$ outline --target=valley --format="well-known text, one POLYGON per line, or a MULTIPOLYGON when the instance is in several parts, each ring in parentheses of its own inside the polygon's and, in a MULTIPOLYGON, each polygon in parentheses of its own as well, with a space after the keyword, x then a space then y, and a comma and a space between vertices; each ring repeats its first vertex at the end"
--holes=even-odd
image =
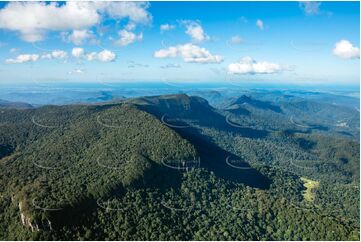
POLYGON ((179 94, 136 97, 70 105, 47 105, 36 107, 26 105, 2 107, 0 111, 0 195, 0 238, 4 240, 359 240, 359 113, 353 106, 356 102, 339 105, 331 103, 346 99, 322 94, 314 99, 300 94, 292 97, 287 93, 263 92, 260 98, 259 91, 232 96, 221 93, 213 100, 205 90, 198 96, 179 94), (346 120, 347 126, 335 124, 335 120, 346 120), (333 100, 324 101, 326 97, 333 100))

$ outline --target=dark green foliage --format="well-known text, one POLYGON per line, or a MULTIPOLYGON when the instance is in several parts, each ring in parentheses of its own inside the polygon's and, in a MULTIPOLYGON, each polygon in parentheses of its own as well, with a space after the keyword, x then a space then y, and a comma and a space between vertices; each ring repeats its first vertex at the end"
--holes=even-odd
MULTIPOLYGON (((337 136, 331 132, 325 134, 309 132, 288 132, 280 124, 287 122, 280 117, 288 110, 269 102, 253 100, 247 97, 236 99, 264 111, 260 113, 217 110, 201 98, 181 95, 158 96, 124 101, 118 104, 98 105, 50 106, 24 110, 2 109, 0 119, 0 239, 7 240, 359 240, 359 143, 353 139, 337 136), (300 177, 305 177, 321 182, 313 202, 306 201, 303 196, 304 187, 300 177), (163 114, 179 118, 178 122, 188 124, 187 128, 173 130, 160 120, 163 114), (165 166, 164 162, 179 160, 186 164, 200 158, 200 165, 178 170, 165 166), (20 213, 41 229, 33 232, 21 224, 20 213), (240 127, 233 126, 226 122, 226 116, 230 113, 232 118, 240 127), (231 157, 234 167, 227 165, 226 157, 231 157), (248 169, 236 169, 237 165, 248 169)), ((305 105, 297 104, 294 109, 301 109, 305 105)))

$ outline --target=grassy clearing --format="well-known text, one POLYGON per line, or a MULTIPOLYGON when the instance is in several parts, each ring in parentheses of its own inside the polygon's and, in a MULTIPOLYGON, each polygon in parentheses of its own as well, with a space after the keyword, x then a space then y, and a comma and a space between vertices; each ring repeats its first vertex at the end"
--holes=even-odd
POLYGON ((319 181, 315 181, 304 177, 301 177, 301 180, 305 183, 303 184, 306 189, 303 193, 304 199, 309 202, 313 202, 315 198, 315 194, 314 190, 319 187, 319 181))

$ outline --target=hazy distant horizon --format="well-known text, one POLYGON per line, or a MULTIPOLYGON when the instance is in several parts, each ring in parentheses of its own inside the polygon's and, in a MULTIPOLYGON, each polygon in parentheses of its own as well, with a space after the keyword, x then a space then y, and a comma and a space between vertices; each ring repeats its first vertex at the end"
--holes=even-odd
POLYGON ((162 95, 177 94, 181 93, 196 96, 212 92, 227 96, 235 96, 251 92, 263 92, 268 93, 277 92, 293 94, 294 93, 304 93, 315 94, 322 93, 360 99, 360 95, 359 86, 355 85, 293 85, 287 84, 283 85, 266 83, 268 84, 245 83, 237 85, 230 83, 197 83, 157 82, 130 82, 126 83, 56 83, 56 85, 43 83, 42 84, 22 85, 15 84, 11 86, 2 86, 0 90, 0 100, 15 102, 22 102, 34 105, 60 104, 72 104, 82 102, 94 102, 94 100, 107 101, 115 100, 121 98, 131 98, 162 95))

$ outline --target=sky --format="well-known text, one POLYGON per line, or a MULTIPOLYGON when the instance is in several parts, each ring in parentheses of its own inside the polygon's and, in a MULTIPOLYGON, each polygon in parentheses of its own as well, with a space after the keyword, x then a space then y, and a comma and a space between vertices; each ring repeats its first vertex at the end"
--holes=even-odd
POLYGON ((220 82, 300 84, 337 84, 341 85, 358 84, 360 80, 360 9, 359 2, 51 2, 0 2, 0 84, 29 83, 124 82, 156 82, 160 81, 179 82, 220 82))

